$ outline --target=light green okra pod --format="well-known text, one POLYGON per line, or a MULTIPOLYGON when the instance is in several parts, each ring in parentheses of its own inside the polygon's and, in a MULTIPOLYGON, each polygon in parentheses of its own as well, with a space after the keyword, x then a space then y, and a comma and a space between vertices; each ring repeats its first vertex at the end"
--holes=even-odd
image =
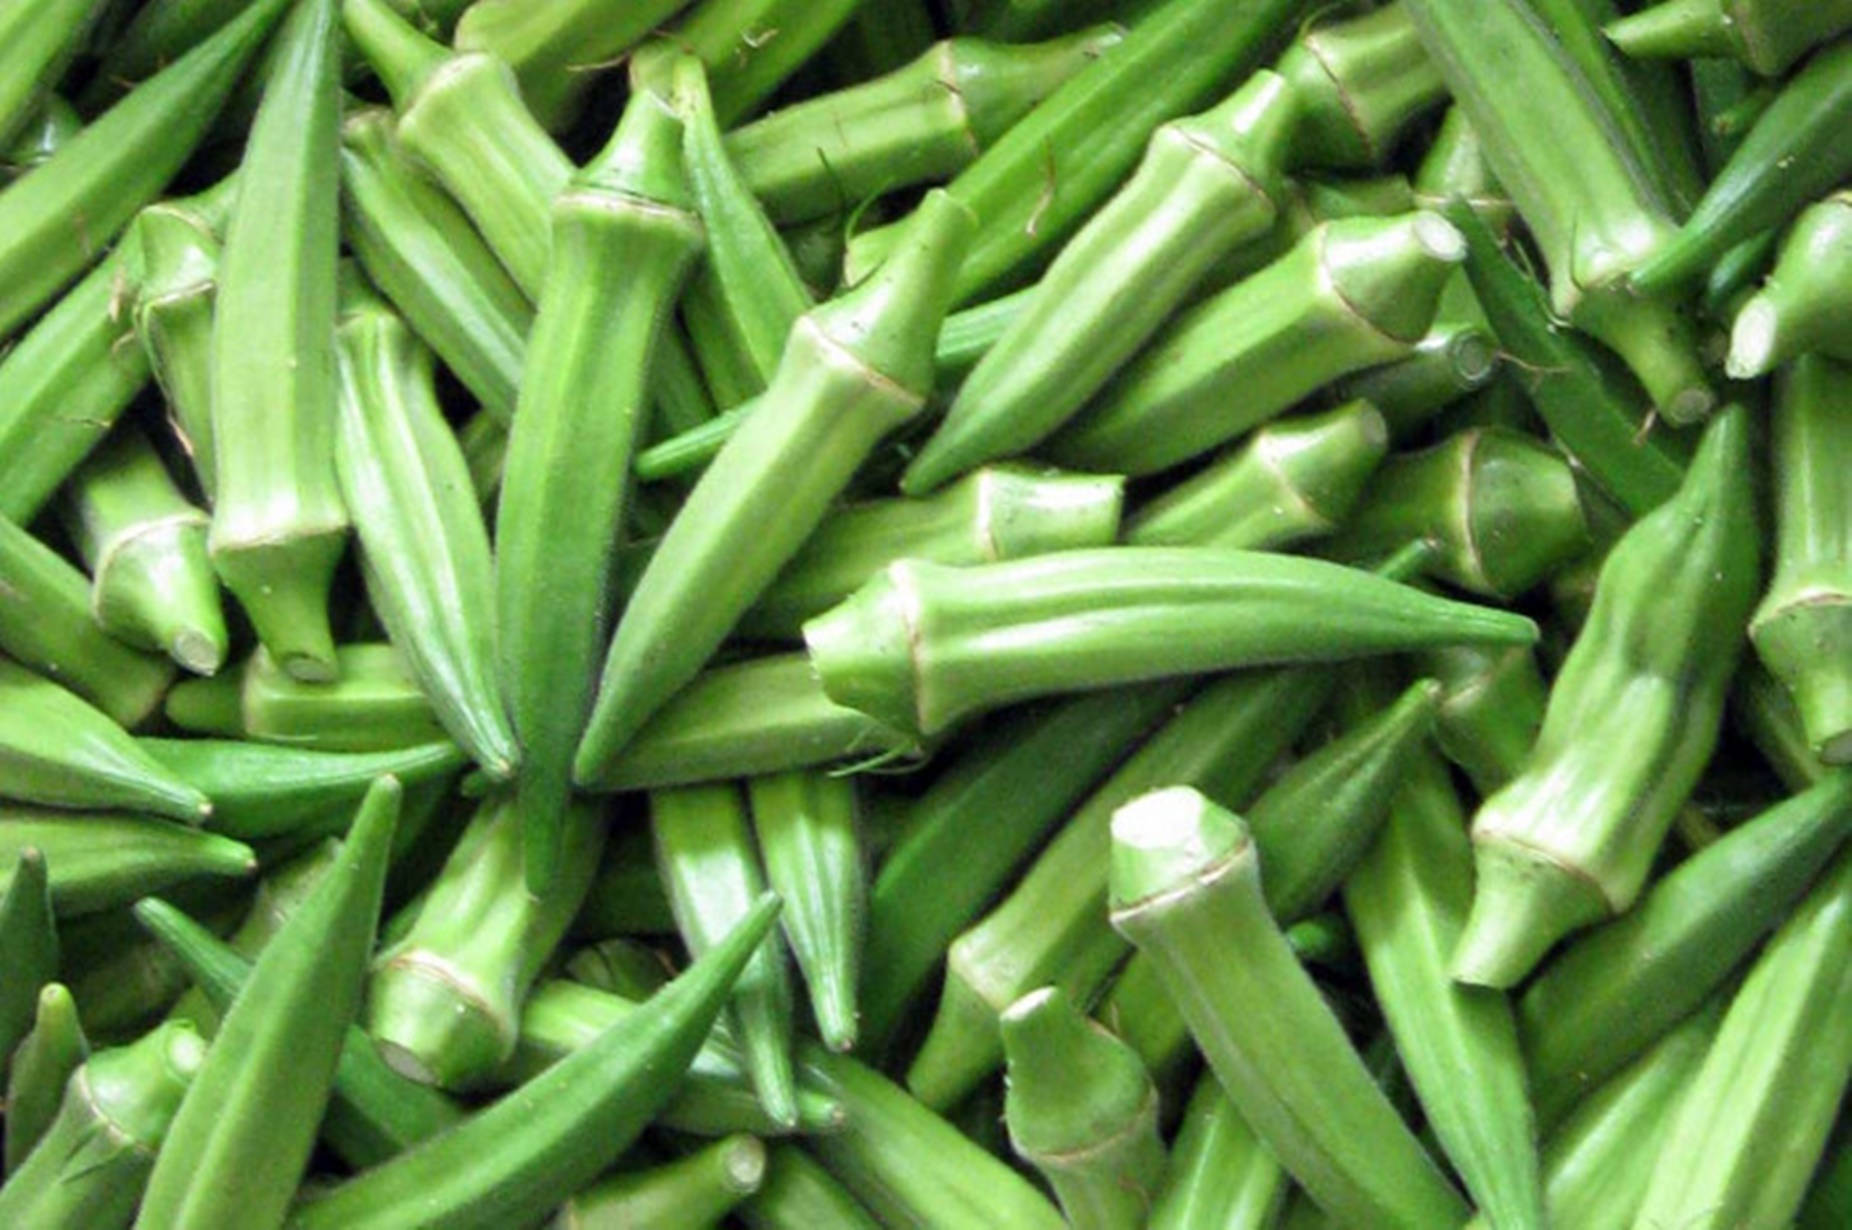
POLYGON ((1473 316, 1481 316, 1476 301, 1459 308, 1448 300, 1472 294, 1462 274, 1457 273, 1441 300, 1441 316, 1408 355, 1340 380, 1333 386, 1332 395, 1340 399, 1362 399, 1382 413, 1392 437, 1400 441, 1417 435, 1428 422, 1457 403, 1482 389, 1492 388, 1504 365, 1495 338, 1478 320, 1443 319, 1450 311, 1471 309, 1473 316))
POLYGON ((1295 165, 1334 168, 1367 168, 1382 165, 1409 124, 1446 98, 1447 88, 1426 52, 1404 7, 1393 2, 1367 15, 1322 25, 1308 25, 1278 62, 1278 69, 1302 103, 1303 117, 1292 139, 1295 165))
POLYGON ((877 1230, 879 1223, 800 1146, 783 1142, 772 1145, 768 1151, 767 1169, 759 1190, 736 1207, 735 1216, 753 1230, 812 1230, 823 1225, 835 1230, 877 1230))
POLYGON ((1226 1092, 1276 1157, 1328 1212, 1344 1223, 1382 1227, 1458 1225, 1467 1208, 1390 1104, 1284 940, 1266 907, 1255 848, 1241 820, 1187 787, 1156 791, 1122 807, 1113 819, 1112 920, 1114 927, 1158 961, 1166 983, 1226 1092))
POLYGON ((1269 1230, 1274 1226, 1291 1188, 1286 1174, 1263 1146, 1222 1089, 1212 1070, 1204 1072, 1197 1081, 1172 1149, 1168 1176, 1156 1199, 1149 1224, 1152 1230, 1191 1230, 1196 1227, 1219 1227, 1223 1230, 1269 1230))
POLYGON ((447 731, 492 778, 512 777, 519 755, 495 672, 495 593, 489 539, 461 451, 436 399, 432 354, 368 288, 350 285, 335 337, 339 379, 339 418, 334 454, 340 488, 359 541, 362 572, 372 606, 447 731))
POLYGON ((1805 54, 1852 28, 1852 4, 1844 0, 1665 0, 1609 22, 1603 32, 1625 55, 1645 59, 1682 59, 1701 56, 1736 59, 1764 77, 1778 77, 1805 54))
POLYGON ((0 1053, 10 1058, 15 1047, 31 1028, 42 988, 59 975, 60 947, 44 852, 34 846, 21 846, 10 852, 6 889, 0 893, 0 949, 7 953, 8 977, 0 983, 0 1053))
POLYGON ((389 644, 365 643, 338 647, 335 656, 340 678, 331 683, 306 683, 288 676, 262 648, 236 669, 213 679, 189 680, 175 687, 167 696, 166 717, 181 729, 226 738, 247 738, 324 751, 372 752, 408 749, 446 739, 446 735, 397 649, 389 644))
POLYGON ((1847 313, 1852 310, 1852 293, 1845 289, 1852 280, 1852 190, 1838 192, 1804 210, 1782 239, 1778 258, 1762 287, 1735 312, 1726 369, 1733 378, 1747 379, 1766 374, 1787 361, 1811 351, 1852 362, 1852 330, 1846 326, 1847 313))
POLYGON ((743 613, 797 551, 882 438, 920 412, 932 381, 932 348, 971 225, 969 211, 936 190, 920 209, 908 245, 856 290, 807 312, 793 328, 776 376, 757 410, 725 444, 684 503, 629 600, 609 650, 594 711, 574 759, 574 778, 581 783, 596 781, 652 714, 696 675, 743 613))
POLYGON ((1474 819, 1477 883, 1472 916, 1455 954, 1454 977, 1479 985, 1505 987, 1521 979, 1562 935, 1625 910, 1638 895, 1665 834, 1715 745, 1725 695, 1759 585, 1757 528, 1751 477, 1748 411, 1736 405, 1712 420, 1678 494, 1628 530, 1603 562, 1591 613, 1554 682, 1538 740, 1523 771, 1482 805, 1474 819))
POLYGON ((928 491, 979 463, 1028 450, 1066 423, 1183 303, 1218 259, 1266 231, 1277 214, 1283 163, 1300 114, 1298 96, 1282 77, 1262 70, 1216 108, 1157 128, 1136 173, 1063 248, 1039 282, 1027 306, 967 376, 939 429, 912 460, 900 484, 909 495, 928 491))
POLYGON ((6 1120, 5 1171, 9 1176, 17 1171, 57 1117, 68 1080, 89 1055, 89 1047, 70 990, 61 983, 52 982, 40 988, 32 1028, 12 1052, 7 1069, 5 1093, 6 1120))
POLYGON ((1340 376, 1408 355, 1431 326, 1442 288, 1466 252, 1461 235, 1439 215, 1419 212, 1390 218, 1351 218, 1320 224, 1276 262, 1174 318, 1146 349, 1102 388, 1090 406, 1048 442, 1046 454, 1062 465, 1141 475, 1166 469, 1239 436, 1340 376))
POLYGON ((733 1207, 759 1190, 766 1173, 766 1150, 759 1140, 749 1135, 733 1135, 712 1143, 682 1158, 645 1169, 626 1169, 583 1190, 564 1203, 554 1221, 555 1230, 701 1230, 721 1224, 733 1207))
POLYGON ((87 37, 105 7, 103 0, 14 0, 0 8, 0 46, 6 50, 0 60, 0 145, 10 144, 29 122, 82 49, 87 37))
POLYGON ((457 50, 487 52, 513 68, 525 103, 546 128, 557 129, 572 120, 586 93, 599 82, 596 70, 617 64, 625 53, 685 6, 687 0, 558 0, 538 5, 525 0, 473 0, 458 19, 452 41, 457 50))
POLYGON ((1450 647, 1419 654, 1419 670, 1440 682, 1444 690, 1436 716, 1435 742, 1443 754, 1466 773, 1481 797, 1489 796, 1521 771, 1543 721, 1548 691, 1532 648, 1487 649, 1482 647, 1450 647))
POLYGON ((9 803, 0 807, 0 880, 10 885, 18 858, 29 848, 42 852, 53 906, 60 918, 95 912, 130 903, 142 895, 192 877, 245 878, 257 869, 253 850, 239 842, 177 823, 130 813, 48 808, 9 803))

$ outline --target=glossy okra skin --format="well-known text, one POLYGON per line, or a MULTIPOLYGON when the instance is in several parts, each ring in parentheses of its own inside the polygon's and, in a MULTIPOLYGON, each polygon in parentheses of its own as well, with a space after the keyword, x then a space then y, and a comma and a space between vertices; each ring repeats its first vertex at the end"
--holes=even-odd
POLYGON ((1522 1027, 1540 1118, 1546 1126, 1559 1120, 1582 1095, 1634 1057, 1705 1000, 1784 917, 1852 831, 1852 780, 1839 773, 1737 827, 1663 876, 1630 912, 1575 942, 1549 965, 1520 1000, 1522 1027))
POLYGON ((1455 977, 1480 985, 1507 987, 1525 975, 1557 938, 1626 909, 1640 892, 1659 844, 1715 745, 1724 697, 1759 585, 1757 529, 1749 461, 1749 412, 1737 405, 1712 420, 1679 493, 1627 531, 1603 562, 1593 608, 1555 680, 1538 740, 1524 771, 1483 804, 1473 821, 1478 883, 1471 921, 1456 954, 1455 977))
POLYGON ((1477 647, 1451 647, 1420 654, 1419 669, 1442 684, 1443 692, 1436 716, 1435 741, 1442 754, 1464 771, 1482 797, 1490 795, 1521 771, 1543 721, 1548 691, 1533 650, 1525 646, 1493 650, 1477 647))
POLYGON ((738 630, 747 636, 795 639, 805 621, 837 604, 892 562, 905 557, 955 565, 992 562, 1066 549, 1107 546, 1117 538, 1124 481, 1113 475, 1083 475, 1001 466, 982 468, 931 497, 873 501, 846 507, 828 517, 739 621, 738 630))
POLYGON ((89 1055, 89 1047, 71 993, 63 984, 53 982, 40 988, 31 1029, 11 1053, 6 1082, 6 1118, 5 1173, 16 1172, 57 1116, 68 1079, 89 1055))
POLYGON ((59 975, 60 948, 45 856, 39 848, 27 846, 14 850, 9 858, 7 887, 0 895, 0 942, 7 954, 9 976, 0 987, 0 1051, 10 1057, 19 1040, 31 1029, 42 988, 59 975))
POLYGON ((75 568, 12 520, 0 516, 0 649, 20 664, 64 684, 124 727, 134 727, 152 714, 174 673, 172 662, 133 650, 105 633, 91 616, 89 583, 75 568))
POLYGON ((836 1230, 877 1230, 879 1223, 804 1150, 796 1144, 779 1142, 769 1148, 766 1174, 758 1191, 736 1207, 735 1216, 753 1230, 803 1230, 807 1227, 828 1226, 836 1230))
MULTIPOLYGON (((654 791, 650 797, 651 826, 655 843, 657 866, 684 942, 696 955, 712 947, 766 889, 766 878, 749 823, 747 804, 737 784, 728 783, 654 791)), ((776 936, 751 958, 735 985, 726 1016, 741 1045, 745 1064, 763 1106, 774 1122, 790 1128, 798 1121, 791 1053, 794 1008, 784 941, 776 936)))
POLYGON ((1432 324, 1442 287, 1466 251, 1457 231, 1436 214, 1419 212, 1390 218, 1360 217, 1320 224, 1277 261, 1174 318, 1142 352, 1105 384, 1089 407, 1049 441, 1045 452, 1062 465, 1139 475, 1162 471, 1243 434, 1334 379, 1409 354, 1432 324))
POLYGON ((558 1212, 556 1224, 564 1230, 668 1230, 675 1227, 705 1227, 719 1225, 736 1204, 758 1191, 766 1172, 766 1148, 753 1136, 736 1133, 675 1160, 643 1169, 625 1169, 575 1194, 558 1212))
POLYGON ((1305 114, 1293 138, 1294 162, 1300 166, 1367 168, 1383 164, 1409 123, 1446 98, 1447 88, 1433 65, 1404 8, 1393 3, 1366 15, 1324 25, 1308 25, 1278 62, 1278 70, 1301 100, 1305 114))
POLYGON ((805 314, 793 329, 778 370, 758 409, 725 444, 687 498, 634 590, 609 648, 593 713, 574 759, 574 778, 581 783, 595 782, 654 712, 700 670, 742 614, 793 556, 883 437, 919 413, 932 382, 932 347, 971 226, 969 212, 936 190, 918 212, 908 244, 862 286, 805 314))
POLYGON ((403 147, 449 191, 527 297, 538 298, 547 269, 551 204, 572 178, 574 167, 525 106, 513 71, 496 56, 480 51, 452 51, 420 33, 384 0, 342 0, 346 34, 384 82, 398 116, 397 134, 403 147))
POLYGON ((1055 88, 1113 49, 1125 36, 1118 26, 1097 26, 1034 45, 1000 44, 969 36, 940 41, 902 67, 868 81, 784 107, 726 134, 726 149, 748 186, 774 220, 788 224, 852 209, 871 197, 954 176, 1055 88))
POLYGON ((458 50, 486 52, 514 69, 523 101, 545 126, 556 129, 573 117, 587 91, 597 80, 595 69, 612 64, 683 7, 686 0, 582 0, 536 5, 520 0, 476 0, 463 10, 451 40, 458 50))
POLYGON ((1803 56, 1852 28, 1852 4, 1839 0, 1797 4, 1787 0, 1662 0, 1655 4, 1606 24, 1603 32, 1624 54, 1642 59, 1683 58, 1702 56, 1736 59, 1764 77, 1778 77, 1803 56))
POLYGON ((1087 1018, 1057 989, 1049 986, 1025 995, 1005 1011, 999 1020, 1008 1066, 1005 1114, 1013 1149, 1047 1178, 1072 1226, 1100 1230, 1144 1225, 1167 1159, 1158 1131, 1158 1093, 1138 1056, 1108 1031, 1087 1018))
POLYGON ((332 680, 336 669, 327 605, 333 570, 344 548, 348 521, 332 466, 338 409, 334 344, 338 210, 336 171, 340 101, 338 25, 333 0, 293 8, 278 38, 276 58, 250 137, 237 199, 226 231, 210 350, 210 390, 216 491, 209 540, 214 567, 254 623, 260 640, 287 674, 307 681, 332 680))
POLYGON ((343 236, 369 277, 484 408, 504 426, 512 420, 521 379, 527 337, 533 322, 534 308, 460 208, 413 164, 396 136, 390 111, 367 108, 351 112, 343 123, 341 158, 343 236))
POLYGON ((538 1218, 588 1182, 620 1154, 669 1099, 724 1004, 735 978, 776 921, 777 905, 770 897, 761 900, 730 934, 636 1012, 612 1024, 587 1045, 441 1135, 298 1205, 287 1224, 299 1230, 372 1228, 382 1230, 417 1219, 457 1227, 493 1227, 538 1218))
POLYGON ((335 332, 340 394, 335 459, 341 494, 355 528, 368 595, 374 609, 447 731, 491 777, 511 777, 519 756, 495 671, 495 593, 489 539, 460 448, 437 402, 431 353, 369 289, 353 290, 335 332))
POLYGON ((571 763, 592 703, 600 650, 613 617, 610 577, 627 507, 629 459, 639 445, 648 404, 649 360, 685 273, 701 243, 702 229, 692 212, 679 154, 680 121, 655 94, 634 94, 606 147, 554 202, 551 271, 538 309, 497 511, 495 586, 500 684, 524 753, 518 795, 527 833, 530 884, 539 890, 558 870, 560 826, 570 787, 571 763))
POLYGON ((141 814, 37 807, 10 803, 0 810, 0 866, 8 883, 13 879, 15 862, 26 849, 38 849, 44 857, 54 909, 61 918, 99 911, 128 903, 146 893, 192 877, 245 877, 254 871, 257 863, 250 847, 221 836, 141 814))
POLYGON ((162 1147, 179 1104, 202 1065, 207 1047, 189 1023, 172 1021, 155 1028, 130 1045, 97 1052, 75 1071, 66 1087, 63 1101, 38 1148, 0 1189, 0 1217, 7 1225, 42 1230, 65 1226, 122 1230, 130 1225, 158 1150, 162 1147))
POLYGON ((324 751, 371 752, 409 749, 447 738, 396 648, 379 642, 340 646, 335 655, 340 677, 332 683, 308 683, 289 677, 262 648, 235 670, 210 680, 191 680, 174 687, 167 697, 166 717, 181 729, 228 738, 247 738, 324 751))
POLYGON ((1205 1071, 1197 1080, 1172 1148, 1168 1175, 1154 1203, 1149 1224, 1152 1230, 1185 1230, 1199 1226, 1216 1226, 1228 1230, 1259 1230, 1273 1226, 1291 1189, 1286 1174, 1261 1144, 1226 1095, 1212 1071, 1205 1071))
POLYGON ((896 563, 838 607, 806 624, 806 641, 826 692, 897 727, 937 733, 964 716, 1030 697, 1179 674, 1194 674, 1254 665, 1331 660, 1456 643, 1527 644, 1535 630, 1523 617, 1439 599, 1395 582, 1320 560, 1219 548, 1124 547, 1062 552, 1021 561, 956 569, 910 561, 896 563))
MULTIPOLYGON (((730 127, 772 93, 839 30, 866 0, 702 0, 667 34, 667 40, 701 60, 712 83, 717 116, 722 124, 730 127)), ((659 89, 664 81, 653 72, 642 84, 659 89)), ((650 59, 647 51, 639 60, 650 59)))
POLYGON ((83 809, 119 809, 144 812, 196 824, 211 815, 210 798, 149 757, 118 724, 62 686, 0 658, 0 796, 28 802, 83 809))
POLYGON ((5 47, 4 63, 0 63, 0 144, 10 144, 37 112, 84 45, 85 38, 104 7, 100 0, 52 0, 48 3, 10 5, 0 16, 0 45, 5 47))
POLYGON ((1727 368, 1732 376, 1745 379, 1766 374, 1787 361, 1814 350, 1837 359, 1852 361, 1852 331, 1844 324, 1852 298, 1845 288, 1852 275, 1852 191, 1840 191, 1805 209, 1782 239, 1779 257, 1762 287, 1741 306, 1734 318, 1727 368))
POLYGON ((1112 925, 1159 962, 1165 982, 1231 1099, 1285 1168, 1336 1218, 1361 1225, 1427 1227, 1464 1221, 1466 1207, 1387 1100, 1278 930, 1265 904, 1256 851, 1241 820, 1191 789, 1157 790, 1121 808, 1113 820, 1112 925), (1227 960, 1232 943, 1244 959, 1227 960))
POLYGON ((933 489, 979 463, 1025 451, 1064 425, 1161 326, 1221 257, 1268 229, 1277 213, 1283 163, 1300 118, 1299 97, 1283 77, 1263 70, 1215 108, 1163 125, 1153 134, 1137 172, 1062 249, 1040 280, 1028 304, 966 378, 938 430, 913 459, 900 483, 912 495, 933 489))
POLYGON ((523 870, 520 812, 507 797, 490 797, 478 809, 421 901, 409 929, 378 955, 368 979, 364 1023, 393 1068, 419 1081, 449 1089, 470 1088, 512 1055, 520 1030, 521 1003, 577 912, 597 866, 606 820, 602 808, 590 803, 572 804, 565 819, 560 876, 544 897, 530 896, 523 870))
POLYGON ((1344 523, 1388 449, 1389 437, 1383 415, 1368 401, 1352 401, 1331 411, 1281 420, 1258 429, 1243 443, 1196 474, 1136 509, 1126 523, 1124 542, 1141 546, 1213 546, 1251 550, 1276 550, 1329 533, 1344 523))

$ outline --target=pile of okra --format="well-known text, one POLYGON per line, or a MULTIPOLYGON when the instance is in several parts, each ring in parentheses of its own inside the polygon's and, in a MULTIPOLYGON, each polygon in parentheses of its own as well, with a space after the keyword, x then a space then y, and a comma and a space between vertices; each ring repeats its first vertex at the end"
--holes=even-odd
POLYGON ((1136 1230, 1846 1230, 1852 1223, 1852 688, 1852 0, 0 0, 0 1230, 693 1230, 1136 1230))

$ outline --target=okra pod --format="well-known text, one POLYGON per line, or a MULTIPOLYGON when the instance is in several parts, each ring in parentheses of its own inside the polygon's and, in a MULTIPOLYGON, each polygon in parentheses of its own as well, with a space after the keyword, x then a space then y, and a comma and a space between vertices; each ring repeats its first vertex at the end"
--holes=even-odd
POLYGON ((1121 808, 1113 819, 1112 925, 1158 961, 1167 985, 1229 1097, 1284 1167, 1336 1218, 1357 1225, 1425 1227, 1459 1224, 1467 1216, 1464 1204, 1390 1104, 1282 937, 1265 904, 1255 848, 1241 819, 1186 787, 1151 792, 1121 808))
POLYGON ((928 491, 980 463, 1031 448, 1069 421, 1189 296, 1216 261, 1269 228, 1277 214, 1286 151, 1300 120, 1299 96, 1283 77, 1263 70, 1214 109, 1158 127, 1134 176, 1068 242, 1042 277, 1027 306, 965 379, 942 424, 910 464, 900 483, 909 495, 928 491))
POLYGON ((1524 976, 1554 943, 1568 933, 1627 909, 1638 895, 1664 836, 1712 751, 1745 624, 1759 587, 1756 515, 1750 476, 1748 411, 1735 405, 1712 420, 1678 494, 1629 529, 1603 562, 1591 613, 1554 682, 1539 737, 1524 771, 1483 804, 1473 822, 1477 879, 1472 915, 1455 955, 1454 977, 1481 986, 1508 987, 1524 976))
POLYGON ((68 1080, 90 1053, 71 992, 61 983, 51 982, 40 988, 32 1027, 11 1054, 7 1072, 5 1095, 6 1114, 5 1173, 11 1175, 17 1171, 56 1118, 68 1080))
POLYGON ((758 408, 722 448, 684 503, 634 590, 611 644, 594 709, 574 762, 574 778, 581 783, 595 782, 661 704, 695 676, 739 618, 801 546, 881 438, 919 413, 932 380, 932 348, 970 228, 970 213, 936 190, 920 209, 908 245, 856 290, 807 312, 793 329, 777 374, 758 408))
POLYGON ((1852 29, 1852 4, 1842 0, 1819 0, 1799 4, 1786 0, 1662 0, 1655 4, 1607 23, 1603 32, 1627 56, 1645 59, 1684 59, 1698 56, 1736 59, 1764 77, 1778 77, 1809 51, 1852 29))
POLYGON ((1852 331, 1843 323, 1852 298, 1844 288, 1852 274, 1852 190, 1838 192, 1803 210, 1781 242, 1780 255, 1762 287, 1735 314, 1727 363, 1728 374, 1743 380, 1759 376, 1800 355, 1814 351, 1852 362, 1852 331))
POLYGON ((397 649, 389 644, 366 643, 340 646, 335 656, 340 678, 332 683, 305 683, 286 674, 262 648, 236 670, 216 678, 184 681, 169 693, 165 710, 168 719, 184 730, 226 738, 247 738, 330 752, 374 752, 411 749, 447 738, 397 649))
POLYGON ((1467 251, 1459 233, 1437 214, 1419 212, 1390 218, 1351 218, 1321 224, 1276 262, 1174 318, 1140 355, 1108 381, 1090 406, 1049 441, 1045 452, 1059 464, 1139 475, 1161 471, 1237 437, 1338 377, 1410 354, 1432 324, 1442 288, 1467 251))
MULTIPOLYGON (((731 126, 770 95, 841 28, 865 0, 701 0, 666 37, 667 42, 701 60, 712 84, 717 116, 723 125, 731 126)), ((647 48, 636 59, 650 71, 636 84, 658 89, 667 84, 659 71, 668 67, 647 48)))
POLYGON ((452 42, 459 51, 486 52, 513 68, 525 103, 545 127, 557 129, 572 119, 587 91, 597 82, 596 70, 613 64, 684 6, 686 0, 576 0, 537 5, 521 0, 473 0, 457 22, 452 42))
POLYGON ((34 846, 18 846, 10 853, 6 889, 0 893, 0 951, 5 951, 9 975, 0 985, 0 1053, 10 1058, 14 1048, 31 1029, 41 989, 59 975, 60 948, 45 854, 34 846))
POLYGON ((1502 238, 1508 233, 1515 207, 1496 179, 1486 159, 1484 146, 1462 107, 1450 104, 1414 176, 1415 201, 1422 208, 1439 211, 1453 198, 1464 198, 1492 231, 1502 238))
POLYGON ((1435 741, 1441 752, 1466 773, 1481 797, 1489 796, 1521 771, 1542 723, 1548 690, 1532 649, 1524 647, 1490 650, 1478 647, 1449 647, 1419 655, 1419 670, 1440 682, 1443 690, 1436 716, 1435 741))
POLYGON ((5 48, 4 62, 0 62, 0 144, 10 144, 56 86, 80 51, 104 7, 102 0, 50 0, 44 3, 10 5, 0 16, 0 46, 5 48))
MULTIPOLYGON (((1435 417, 1476 392, 1497 389, 1496 380, 1504 365, 1494 336, 1478 321, 1438 319, 1408 355, 1342 379, 1331 389, 1335 398, 1366 400, 1381 413, 1393 438, 1405 441, 1435 417)), ((1449 296, 1471 296, 1463 275, 1457 273, 1449 289, 1443 292, 1441 314, 1449 312, 1449 296)), ((1470 306, 1474 316, 1482 315, 1475 299, 1470 306)))
POLYGON ((227 838, 175 823, 132 814, 43 808, 21 804, 0 806, 0 862, 7 885, 12 883, 15 863, 27 849, 37 849, 43 856, 53 907, 60 917, 91 913, 127 903, 149 892, 194 876, 245 877, 257 868, 251 848, 227 838))
POLYGON ((975 712, 1031 697, 1179 674, 1196 674, 1244 666, 1351 658, 1449 644, 1529 644, 1535 627, 1522 617, 1444 600, 1398 583, 1323 561, 1218 548, 1143 547, 1069 551, 1013 562, 956 569, 910 561, 897 562, 837 608, 805 624, 813 664, 833 698, 897 727, 932 734, 975 712))
POLYGON ((1189 1230, 1210 1225, 1227 1230, 1266 1230, 1275 1224, 1291 1188, 1287 1176, 1254 1134, 1221 1087, 1212 1071, 1206 1071, 1198 1078, 1172 1149, 1168 1176, 1154 1203, 1149 1224, 1152 1230, 1189 1230))
POLYGON ((1339 22, 1306 25, 1276 66, 1301 101, 1304 115, 1292 137, 1295 164, 1331 168, 1368 168, 1382 165, 1409 124, 1447 97, 1447 87, 1430 59, 1405 8, 1393 2, 1372 13, 1339 22))
POLYGON ((764 1181, 767 1161, 765 1147, 751 1135, 731 1135, 680 1158, 648 1169, 624 1170, 573 1195, 561 1208, 554 1224, 561 1230, 673 1230, 718 1226, 735 1206, 758 1190, 764 1181))
POLYGON ((877 1230, 879 1223, 800 1146, 783 1141, 769 1147, 767 1170, 759 1190, 736 1207, 735 1216, 752 1230, 800 1230, 827 1225, 834 1230, 877 1230))
POLYGON ((4 157, 0 157, 0 183, 8 184, 43 165, 82 129, 82 119, 72 105, 59 95, 48 94, 34 114, 29 117, 22 130, 6 145, 4 157))
MULTIPOLYGON (((60 976, 70 988, 92 1043, 113 1043, 133 1037, 159 1021, 188 986, 185 970, 159 943, 147 935, 128 909, 117 909, 61 921, 60 932, 65 961, 60 976)), ((212 878, 175 886, 170 893, 216 934, 228 934, 246 913, 250 898, 249 881, 212 878)))

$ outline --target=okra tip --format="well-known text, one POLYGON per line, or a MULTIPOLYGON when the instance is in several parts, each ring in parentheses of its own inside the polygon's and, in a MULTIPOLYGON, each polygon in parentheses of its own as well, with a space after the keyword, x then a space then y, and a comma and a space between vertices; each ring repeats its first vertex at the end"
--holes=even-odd
POLYGON ((1114 913, 1147 907, 1170 897, 1189 895, 1240 862, 1252 861, 1253 847, 1245 821, 1219 807, 1195 788, 1180 786, 1154 790, 1121 806, 1113 815, 1111 826, 1112 843, 1109 876, 1114 913))
POLYGON ((1547 853, 1496 834, 1475 839, 1475 888, 1468 920, 1453 953, 1451 975, 1458 983, 1504 989, 1521 981, 1557 941, 1574 931, 1608 917, 1612 912, 1603 890, 1585 874, 1550 857, 1547 853))

